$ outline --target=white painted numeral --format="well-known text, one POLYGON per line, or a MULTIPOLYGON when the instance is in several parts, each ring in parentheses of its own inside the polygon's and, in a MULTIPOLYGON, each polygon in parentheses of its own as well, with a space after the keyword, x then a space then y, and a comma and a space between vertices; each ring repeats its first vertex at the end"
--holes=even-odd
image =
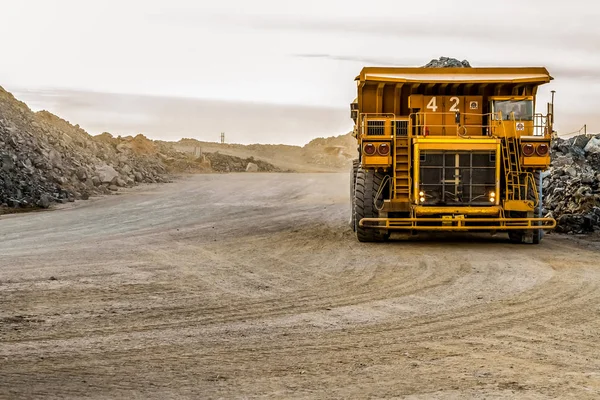
POLYGON ((458 107, 459 105, 459 98, 457 97, 451 97, 449 101, 454 103, 450 109, 449 111, 452 112, 458 112, 460 111, 458 107))
POLYGON ((432 97, 428 104, 427 104, 426 108, 431 110, 434 112, 436 112, 438 108, 437 104, 436 97, 432 97))

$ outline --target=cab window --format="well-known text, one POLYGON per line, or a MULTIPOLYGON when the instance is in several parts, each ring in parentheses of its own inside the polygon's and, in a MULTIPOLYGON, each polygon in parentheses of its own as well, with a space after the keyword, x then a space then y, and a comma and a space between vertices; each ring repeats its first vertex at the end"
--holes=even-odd
POLYGON ((495 119, 497 120, 500 118, 499 113, 501 113, 502 120, 512 120, 511 113, 514 113, 514 119, 522 121, 533 121, 533 100, 494 100, 492 103, 492 111, 495 119))

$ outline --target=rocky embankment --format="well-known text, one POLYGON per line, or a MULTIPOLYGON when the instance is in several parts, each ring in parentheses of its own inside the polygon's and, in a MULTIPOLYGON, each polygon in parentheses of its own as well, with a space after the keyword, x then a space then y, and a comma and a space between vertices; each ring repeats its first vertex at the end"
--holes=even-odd
POLYGON ((558 138, 553 141, 552 148, 552 161, 550 169, 543 174, 544 207, 543 214, 556 218, 558 223, 556 231, 566 233, 587 233, 600 230, 600 135, 590 136, 580 135, 567 140, 558 138))
MULTIPOLYGON (((34 113, 24 104, 0 87, 0 213, 12 210, 38 207, 47 208, 55 203, 64 203, 93 196, 112 193, 122 187, 127 187, 142 183, 168 182, 172 173, 187 172, 213 172, 210 158, 181 153, 167 143, 149 140, 142 135, 115 138, 109 132, 93 137, 79 127, 45 111, 34 113)), ((240 161, 235 157, 219 157, 216 171, 223 170, 234 171, 240 161)), ((255 162, 256 170, 275 170, 273 166, 267 163, 255 162)), ((246 161, 244 170, 249 166, 246 161)))
POLYGON ((53 203, 85 199, 92 195, 109 193, 119 187, 130 186, 142 182, 167 182, 169 170, 150 141, 141 135, 134 138, 113 138, 109 133, 94 138, 79 127, 45 111, 34 113, 23 103, 17 100, 9 93, 0 88, 0 205, 13 208, 48 207, 53 203))

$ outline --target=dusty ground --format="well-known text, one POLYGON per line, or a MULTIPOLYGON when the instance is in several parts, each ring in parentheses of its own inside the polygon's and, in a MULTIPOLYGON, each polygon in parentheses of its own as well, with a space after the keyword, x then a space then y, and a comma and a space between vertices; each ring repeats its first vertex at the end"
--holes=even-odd
POLYGON ((234 174, 192 176, 171 184, 138 188, 127 194, 99 199, 55 211, 0 217, 0 398, 235 398, 451 398, 560 398, 600 398, 600 246, 586 241, 548 235, 541 246, 512 245, 502 236, 462 236, 400 240, 384 245, 357 243, 347 226, 347 174, 234 174))

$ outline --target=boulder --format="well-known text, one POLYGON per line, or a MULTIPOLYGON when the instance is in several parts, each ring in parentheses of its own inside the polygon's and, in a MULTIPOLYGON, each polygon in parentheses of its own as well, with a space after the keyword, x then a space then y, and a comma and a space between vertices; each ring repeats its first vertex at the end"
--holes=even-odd
POLYGON ((142 174, 140 172, 136 171, 135 173, 134 171, 134 177, 136 182, 143 182, 144 178, 142 174))
POLYGON ((589 140, 584 149, 584 150, 586 154, 591 153, 596 153, 596 154, 600 153, 600 138, 598 138, 594 137, 589 140))
POLYGON ((114 179, 118 177, 118 173, 112 166, 108 165, 104 165, 102 166, 96 167, 96 173, 98 178, 101 183, 111 183, 114 179))
POLYGON ((1 166, 3 170, 8 172, 13 170, 15 166, 12 157, 8 154, 2 154, 0 157, 0 166, 1 166))
POLYGON ((578 174, 578 173, 577 169, 573 166, 570 166, 566 168, 565 171, 568 175, 572 177, 576 177, 578 174))
POLYGON ((80 181, 84 181, 86 180, 88 176, 86 168, 80 167, 77 169, 76 175, 77 173, 77 177, 80 181))
POLYGON ((126 164, 121 168, 121 170, 125 175, 129 175, 132 171, 132 169, 130 165, 126 164))
POLYGON ((259 168, 257 164, 250 162, 249 162, 246 167, 246 172, 258 172, 259 170, 259 168))
POLYGON ((590 138, 585 135, 579 135, 571 139, 572 140, 571 145, 575 147, 577 147, 581 149, 585 149, 586 146, 590 140, 590 138))
POLYGON ((45 193, 41 195, 39 201, 38 199, 37 205, 42 208, 49 208, 53 201, 53 199, 49 194, 45 193))

